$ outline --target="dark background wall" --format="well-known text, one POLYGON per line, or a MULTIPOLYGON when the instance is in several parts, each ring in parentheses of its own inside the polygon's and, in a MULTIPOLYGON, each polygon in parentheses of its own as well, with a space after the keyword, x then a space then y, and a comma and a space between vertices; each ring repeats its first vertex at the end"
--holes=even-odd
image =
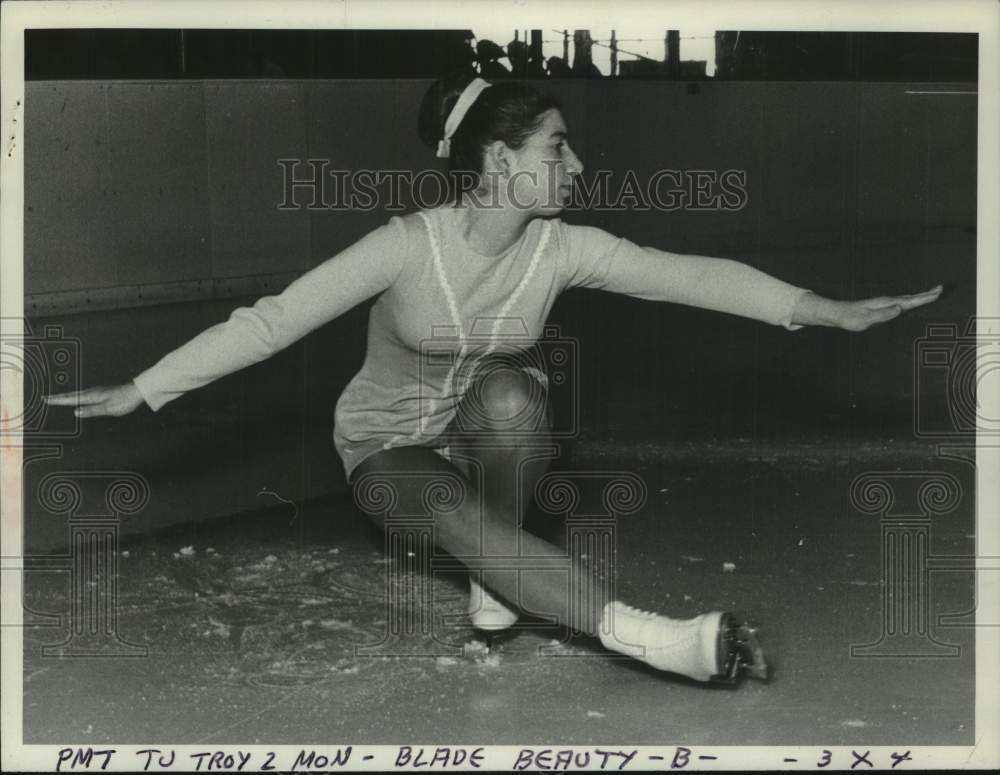
MULTIPOLYGON (((791 333, 728 316, 585 291, 568 293, 552 316, 579 343, 581 383, 579 410, 585 438, 682 443, 730 440, 850 444, 863 438, 895 443, 913 438, 914 346, 930 321, 963 325, 975 310, 976 99, 974 94, 909 94, 975 90, 968 84, 746 82, 566 81, 546 84, 563 101, 576 149, 590 170, 634 171, 641 181, 659 169, 747 170, 747 204, 740 212, 590 212, 565 215, 664 249, 738 258, 799 285, 839 298, 916 291, 944 282, 949 293, 934 307, 860 336, 820 329, 791 333)), ((427 81, 38 81, 26 84, 25 309, 34 332, 53 324, 79 343, 82 385, 124 382, 192 335, 341 249, 387 218, 386 212, 283 211, 280 158, 329 158, 331 168, 426 169, 434 159, 415 137, 415 113, 427 81)), ((133 470, 149 479, 154 498, 130 530, 224 515, 275 503, 261 489, 297 500, 344 489, 342 474, 330 441, 333 404, 362 361, 364 305, 276 357, 153 412, 85 422, 54 459, 26 463, 28 545, 47 546, 63 538, 65 523, 45 514, 30 493, 41 476, 54 468, 133 470)), ((44 422, 65 422, 51 412, 44 422)))
MULTIPOLYGON (((272 81, 179 82, 33 82, 27 86, 25 285, 29 303, 39 312, 94 308, 111 288, 122 289, 114 306, 147 304, 159 299, 128 297, 126 287, 296 274, 314 265, 387 219, 384 211, 278 209, 285 196, 279 159, 327 159, 330 169, 431 169, 435 160, 416 138, 414 116, 427 81, 272 81), (89 307, 85 295, 53 295, 93 290, 89 307)), ((590 173, 610 169, 618 186, 629 169, 643 182, 658 170, 746 170, 748 199, 740 211, 622 212, 566 216, 620 231, 636 241, 678 251, 755 257, 794 282, 826 283, 832 292, 845 280, 872 286, 893 279, 899 267, 888 259, 854 254, 868 246, 963 241, 975 230, 975 96, 968 86, 852 83, 701 83, 580 81, 549 84, 565 106, 575 145, 590 173), (823 270, 830 262, 802 253, 838 249, 851 265, 823 270)), ((911 275, 921 261, 911 257, 906 270, 911 275)), ((182 295, 199 298, 207 293, 185 290, 182 295)))

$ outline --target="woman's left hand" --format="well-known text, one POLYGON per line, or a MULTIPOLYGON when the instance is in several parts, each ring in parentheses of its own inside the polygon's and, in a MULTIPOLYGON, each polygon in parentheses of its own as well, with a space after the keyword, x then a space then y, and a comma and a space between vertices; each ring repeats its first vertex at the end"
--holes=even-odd
POLYGON ((800 300, 793 315, 792 322, 803 325, 828 325, 856 332, 865 330, 874 325, 892 320, 903 312, 936 301, 941 295, 943 287, 939 285, 922 293, 907 295, 878 297, 854 301, 836 301, 824 298, 812 293, 805 294, 800 300))

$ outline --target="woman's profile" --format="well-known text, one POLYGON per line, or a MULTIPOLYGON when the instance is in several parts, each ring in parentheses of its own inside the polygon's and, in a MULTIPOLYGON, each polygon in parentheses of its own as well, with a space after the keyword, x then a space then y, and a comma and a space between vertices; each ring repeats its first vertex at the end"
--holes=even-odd
MULTIPOLYGON (((468 78, 437 81, 424 97, 419 118, 420 137, 449 167, 459 182, 454 202, 394 218, 299 278, 281 293, 234 311, 228 320, 202 332, 123 385, 92 388, 46 398, 52 405, 73 406, 81 418, 125 415, 145 403, 155 411, 181 395, 269 357, 368 298, 378 297, 370 311, 365 361, 337 402, 333 440, 362 509, 372 488, 390 488, 401 509, 421 507, 425 477, 437 475, 459 482, 465 495, 458 507, 435 515, 435 535, 440 548, 459 558, 481 555, 486 544, 495 553, 553 554, 558 550, 522 528, 519 521, 548 464, 533 453, 551 429, 546 375, 519 357, 539 339, 556 298, 567 289, 582 287, 724 312, 783 327, 826 326, 859 332, 939 298, 941 286, 919 294, 844 301, 828 299, 733 260, 668 253, 588 226, 569 225, 559 218, 584 167, 571 146, 569 129, 556 99, 526 83, 468 78), (437 360, 428 366, 428 341, 437 360)), ((728 611, 709 611, 689 620, 638 610, 620 598, 604 599, 572 584, 602 586, 604 570, 574 556, 578 568, 568 589, 564 577, 533 571, 485 570, 470 574, 469 610, 474 626, 489 632, 513 626, 521 612, 551 614, 563 625, 598 638, 606 648, 635 657, 656 668, 701 681, 734 681, 742 671, 761 676, 767 671, 755 630, 728 611)), ((380 510, 371 507, 369 517, 379 522, 380 510)))

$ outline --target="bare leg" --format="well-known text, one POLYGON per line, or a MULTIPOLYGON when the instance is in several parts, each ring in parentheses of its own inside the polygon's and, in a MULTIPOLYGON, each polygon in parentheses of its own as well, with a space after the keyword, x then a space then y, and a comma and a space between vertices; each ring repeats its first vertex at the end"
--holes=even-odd
MULTIPOLYGON (((418 514, 426 511, 425 487, 433 477, 461 485, 465 497, 456 497, 453 508, 440 509, 434 514, 437 545, 460 558, 502 557, 501 568, 492 567, 481 572, 483 584, 527 613, 554 617, 561 625, 595 636, 608 648, 642 659, 653 666, 703 680, 722 674, 732 679, 740 667, 748 664, 766 672, 753 630, 738 627, 729 615, 716 612, 684 621, 639 611, 594 593, 606 587, 598 572, 576 557, 568 557, 556 547, 522 529, 523 512, 549 460, 541 452, 547 445, 550 426, 545 420, 545 396, 528 375, 514 368, 488 368, 470 389, 457 415, 452 454, 454 461, 445 460, 431 449, 415 447, 392 448, 372 455, 357 468, 353 480, 357 491, 374 483, 392 491, 399 513, 418 514), (517 570, 526 556, 532 558, 532 570, 517 570), (539 557, 544 562, 551 569, 539 569, 539 557)), ((369 509, 368 515, 380 523, 383 514, 369 509)))
POLYGON ((551 414, 545 389, 537 379, 526 372, 499 361, 480 367, 479 376, 459 406, 457 416, 452 428, 451 454, 457 463, 466 460, 475 461, 466 469, 471 477, 479 476, 480 490, 486 502, 497 510, 508 514, 520 525, 535 488, 556 453, 551 437, 551 414))
MULTIPOLYGON (((571 591, 568 587, 565 558, 556 547, 521 529, 508 514, 498 514, 494 508, 480 501, 475 484, 452 463, 443 459, 432 450, 415 447, 401 447, 382 451, 368 458, 358 467, 353 478, 356 487, 368 487, 373 481, 391 490, 401 513, 422 513, 424 506, 424 487, 435 473, 445 480, 461 477, 467 492, 457 509, 435 515, 435 537, 440 547, 456 557, 483 558, 483 538, 488 535, 493 544, 507 547, 520 545, 525 556, 551 556, 551 571, 525 571, 519 575, 508 570, 487 570, 483 572, 484 584, 507 600, 516 601, 525 611, 555 616, 561 624, 596 636, 600 611, 589 612, 590 616, 581 616, 580 610, 568 605, 571 591)), ((381 522, 382 514, 368 512, 376 522, 381 522)))
MULTIPOLYGON (((551 440, 551 414, 546 391, 539 379, 523 370, 518 362, 491 357, 481 362, 477 371, 477 378, 461 403, 450 431, 449 457, 475 485, 483 502, 498 518, 507 519, 520 530, 537 484, 558 452, 551 440)), ((503 608, 503 604, 479 593, 479 574, 473 573, 472 596, 470 600, 470 612, 479 626, 494 630, 512 624, 517 615, 503 608)), ((487 522, 483 524, 483 555, 515 558, 525 549, 516 543, 511 544, 487 522)), ((521 607, 518 600, 507 598, 510 609, 521 607)))

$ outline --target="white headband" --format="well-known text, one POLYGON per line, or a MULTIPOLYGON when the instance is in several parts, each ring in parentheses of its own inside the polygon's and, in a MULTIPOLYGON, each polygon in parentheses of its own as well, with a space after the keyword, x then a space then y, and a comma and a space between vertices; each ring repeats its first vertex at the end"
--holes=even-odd
POLYGON ((450 139, 458 128, 466 113, 484 89, 489 88, 492 84, 482 79, 477 77, 465 87, 447 118, 444 127, 444 138, 439 141, 436 156, 440 158, 450 158, 450 139))

